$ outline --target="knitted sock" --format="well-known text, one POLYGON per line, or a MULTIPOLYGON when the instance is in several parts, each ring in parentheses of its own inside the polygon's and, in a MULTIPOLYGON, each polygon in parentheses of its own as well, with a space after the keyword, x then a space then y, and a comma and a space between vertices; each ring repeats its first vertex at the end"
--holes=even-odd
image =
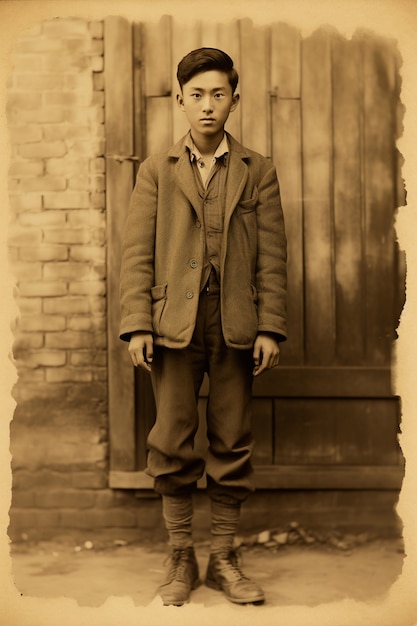
POLYGON ((212 537, 211 548, 212 553, 227 553, 233 548, 234 538, 238 528, 240 517, 240 503, 232 504, 225 504, 211 500, 211 533, 212 537))
POLYGON ((183 548, 193 546, 191 525, 193 513, 193 505, 192 494, 184 496, 176 496, 162 495, 162 511, 166 528, 168 532, 170 545, 174 548, 183 548))

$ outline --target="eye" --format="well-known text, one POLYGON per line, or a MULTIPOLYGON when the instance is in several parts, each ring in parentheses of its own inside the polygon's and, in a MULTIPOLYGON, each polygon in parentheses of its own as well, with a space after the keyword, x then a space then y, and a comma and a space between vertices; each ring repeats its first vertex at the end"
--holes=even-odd
POLYGON ((224 94, 222 93, 216 93, 215 96, 216 99, 220 99, 224 97, 224 94))
POLYGON ((191 96, 192 98, 197 100, 200 99, 201 95, 201 94, 198 93, 195 93, 191 94, 191 96))

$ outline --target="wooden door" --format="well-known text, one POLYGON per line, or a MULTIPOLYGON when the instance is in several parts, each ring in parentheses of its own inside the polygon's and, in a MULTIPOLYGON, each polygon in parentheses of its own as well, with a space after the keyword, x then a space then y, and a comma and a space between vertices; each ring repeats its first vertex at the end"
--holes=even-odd
MULTIPOLYGON (((175 75, 178 61, 193 48, 208 46, 220 47, 231 55, 240 74, 241 104, 228 120, 227 130, 247 146, 269 157, 277 165, 288 237, 289 339, 282 347, 281 365, 256 380, 254 391, 254 430, 257 442, 254 458, 258 488, 304 489, 400 488, 402 473, 402 461, 397 440, 400 415, 399 400, 393 394, 391 383, 392 346, 403 299, 403 264, 395 243, 394 220, 396 206, 404 202, 395 144, 400 106, 397 52, 390 42, 365 34, 349 40, 322 28, 303 41, 295 28, 279 23, 261 27, 246 19, 223 24, 196 23, 193 29, 166 15, 158 23, 130 24, 120 17, 105 20, 107 160, 107 202, 109 218, 109 404, 111 443, 110 484, 115 487, 146 488, 153 485, 143 472, 146 456, 146 435, 155 417, 149 378, 131 368, 125 345, 118 340, 118 277, 121 233, 138 163, 149 154, 168 148, 188 130, 186 119, 174 101, 178 88, 175 75)), ((199 445, 205 447, 204 414, 209 383, 206 379, 201 392, 199 445)))

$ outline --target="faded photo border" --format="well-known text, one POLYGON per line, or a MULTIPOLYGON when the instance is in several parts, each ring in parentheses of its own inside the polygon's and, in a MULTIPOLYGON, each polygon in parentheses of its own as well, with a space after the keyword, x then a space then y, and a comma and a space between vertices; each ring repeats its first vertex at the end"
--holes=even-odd
POLYGON ((402 83, 400 98, 405 110, 403 123, 404 131, 396 144, 404 159, 402 172, 407 194, 407 205, 398 208, 395 223, 400 249, 405 251, 407 267, 406 288, 406 302, 399 325, 394 367, 394 391, 401 399, 402 410, 400 443, 406 462, 406 470, 397 510, 404 526, 405 557, 402 574, 394 584, 385 600, 380 603, 362 603, 347 599, 339 603, 309 607, 296 606, 263 608, 258 618, 261 625, 304 626, 344 625, 361 626, 414 626, 417 622, 415 582, 417 577, 417 428, 414 422, 417 405, 417 334, 414 322, 417 317, 417 7, 414 0, 278 0, 250 2, 227 0, 213 0, 208 5, 194 0, 132 0, 84 2, 77 0, 65 1, 12 0, 0 2, 0 52, 1 74, 0 97, 0 212, 2 311, 0 328, 1 354, 1 461, 0 610, 0 622, 14 626, 84 625, 117 626, 161 626, 195 624, 226 626, 252 624, 253 614, 248 615, 249 622, 240 612, 238 617, 229 604, 220 610, 190 604, 177 611, 167 611, 162 607, 136 607, 130 598, 110 597, 102 606, 95 608, 78 606, 76 601, 64 598, 47 600, 21 596, 13 583, 9 542, 7 531, 11 498, 11 476, 9 442, 9 428, 15 406, 11 393, 17 375, 10 356, 13 339, 10 322, 18 313, 13 298, 13 278, 8 269, 7 236, 10 219, 7 180, 11 146, 9 142, 6 116, 7 82, 11 51, 16 40, 24 30, 43 20, 59 17, 77 17, 99 20, 111 15, 118 15, 141 21, 155 21, 165 14, 173 15, 191 23, 196 19, 214 21, 250 17, 256 24, 269 23, 273 20, 292 24, 305 37, 321 26, 332 26, 342 35, 349 38, 360 28, 396 40, 402 61, 400 72, 402 83))

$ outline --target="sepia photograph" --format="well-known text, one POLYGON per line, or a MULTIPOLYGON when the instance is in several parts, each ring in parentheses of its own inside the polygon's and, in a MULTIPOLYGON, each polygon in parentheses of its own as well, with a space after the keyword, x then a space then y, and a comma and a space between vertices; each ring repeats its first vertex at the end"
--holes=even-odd
POLYGON ((215 2, 205 10, 192 2, 44 2, 18 0, 0 3, 2 77, 0 111, 3 154, 1 159, 3 319, 2 585, 1 610, 11 625, 168 626, 176 624, 306 626, 416 626, 417 612, 412 588, 416 528, 415 329, 415 116, 417 89, 413 81, 417 11, 411 2, 259 2, 215 2))

